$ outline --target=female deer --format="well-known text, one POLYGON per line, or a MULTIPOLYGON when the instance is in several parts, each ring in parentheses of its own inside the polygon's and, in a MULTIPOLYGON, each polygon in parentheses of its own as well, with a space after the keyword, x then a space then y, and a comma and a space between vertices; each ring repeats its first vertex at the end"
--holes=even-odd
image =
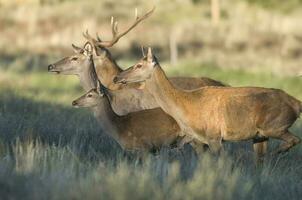
POLYGON ((299 116, 302 110, 301 102, 281 90, 252 87, 204 87, 196 90, 186 91, 174 87, 167 78, 150 48, 148 48, 148 55, 135 65, 121 73, 114 80, 120 83, 129 83, 144 82, 147 89, 151 92, 162 109, 176 120, 182 131, 193 139, 197 139, 201 142, 209 145, 211 150, 218 151, 221 147, 222 141, 236 141, 252 139, 255 141, 270 138, 281 139, 284 143, 274 152, 277 153, 286 151, 300 142, 300 138, 292 134, 288 129, 296 120, 299 116))
POLYGON ((98 84, 97 89, 92 89, 76 100, 72 102, 72 105, 76 107, 91 107, 96 117, 103 128, 120 144, 123 149, 134 151, 134 150, 155 152, 165 146, 177 146, 178 142, 181 138, 176 134, 180 131, 179 127, 172 117, 168 116, 159 108, 135 112, 122 116, 115 114, 110 105, 109 99, 112 91, 109 91, 98 84))

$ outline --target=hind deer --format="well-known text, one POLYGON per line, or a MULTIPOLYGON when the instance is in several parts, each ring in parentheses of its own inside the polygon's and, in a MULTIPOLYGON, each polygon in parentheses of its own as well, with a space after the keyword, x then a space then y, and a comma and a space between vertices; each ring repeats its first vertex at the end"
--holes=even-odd
POLYGON ((169 80, 162 69, 156 58, 152 53, 149 47, 147 56, 140 60, 137 64, 122 72, 114 80, 119 83, 135 83, 144 82, 146 87, 153 95, 162 109, 176 120, 182 131, 190 137, 208 145, 212 151, 216 152, 221 149, 223 141, 239 141, 252 139, 254 142, 261 141, 271 138, 282 140, 284 142, 272 153, 280 153, 288 150, 300 142, 300 138, 294 135, 288 130, 299 116, 302 110, 301 102, 283 91, 278 89, 271 89, 256 87, 204 87, 196 90, 186 91, 174 87, 169 80))
POLYGON ((98 84, 97 89, 92 89, 82 96, 72 102, 73 107, 89 107, 93 110, 94 114, 103 128, 119 143, 124 150, 131 151, 144 151, 155 152, 166 145, 166 147, 177 146, 178 142, 181 138, 177 134, 180 130, 178 125, 172 117, 168 116, 159 108, 134 112, 121 116, 117 115, 111 108, 109 99, 112 93, 98 84))

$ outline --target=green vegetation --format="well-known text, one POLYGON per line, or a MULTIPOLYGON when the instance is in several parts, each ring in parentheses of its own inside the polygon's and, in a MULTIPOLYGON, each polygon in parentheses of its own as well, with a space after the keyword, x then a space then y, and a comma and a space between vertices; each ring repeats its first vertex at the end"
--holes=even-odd
MULTIPOLYGON (((225 153, 219 157, 206 154, 197 159, 191 148, 187 146, 180 152, 173 150, 163 149, 158 156, 149 155, 142 161, 134 154, 123 152, 119 146, 101 130, 91 113, 85 109, 75 109, 71 107, 70 102, 83 93, 76 77, 58 76, 42 72, 17 73, 12 71, 2 70, 0 78, 0 195, 2 199, 128 199, 264 199, 299 199, 302 194, 301 186, 302 170, 301 149, 300 145, 288 153, 277 157, 267 157, 264 165, 259 168, 254 168, 251 142, 229 143, 225 145, 226 149, 225 153)), ((170 75, 182 75, 209 76, 237 86, 244 85, 252 85, 282 88, 302 100, 301 88, 302 80, 297 78, 279 77, 264 73, 249 73, 238 70, 222 70, 209 64, 190 63, 166 68, 170 75)), ((299 119, 292 129, 301 136, 302 124, 299 119)), ((270 149, 276 146, 277 142, 270 143, 270 149)))

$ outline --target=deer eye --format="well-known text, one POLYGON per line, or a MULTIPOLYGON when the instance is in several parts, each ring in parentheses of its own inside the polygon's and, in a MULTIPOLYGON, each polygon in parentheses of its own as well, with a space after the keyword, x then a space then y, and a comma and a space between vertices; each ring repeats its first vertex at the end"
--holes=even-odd
POLYGON ((92 97, 92 94, 88 94, 87 97, 90 98, 92 97))
POLYGON ((75 61, 79 58, 76 57, 71 58, 72 61, 75 61))
POLYGON ((142 66, 142 64, 138 64, 137 63, 136 68, 141 68, 142 66))

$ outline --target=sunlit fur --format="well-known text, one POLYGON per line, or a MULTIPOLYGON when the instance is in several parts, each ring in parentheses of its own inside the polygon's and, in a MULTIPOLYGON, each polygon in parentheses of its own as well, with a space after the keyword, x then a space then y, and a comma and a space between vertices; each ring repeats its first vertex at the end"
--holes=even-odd
POLYGON ((110 135, 121 145, 123 149, 128 150, 152 151, 153 152, 165 146, 177 145, 178 141, 182 138, 177 135, 180 130, 178 125, 172 117, 168 116, 158 108, 130 113, 126 115, 122 116, 115 114, 111 107, 107 95, 96 89, 92 89, 82 96, 73 102, 73 106, 80 107, 91 107, 96 117, 106 132, 110 135))
POLYGON ((275 138, 285 141, 274 153, 286 151, 300 142, 300 139, 289 132, 289 128, 296 120, 302 111, 301 102, 283 91, 278 89, 271 89, 256 87, 204 87, 196 90, 186 91, 174 87, 168 79, 150 49, 149 49, 147 58, 142 59, 139 63, 135 65, 130 69, 118 75, 116 79, 117 82, 134 82, 141 81, 145 82, 146 88, 151 92, 162 109, 176 120, 182 130, 188 135, 204 143, 208 144, 213 151, 218 151, 221 147, 222 141, 239 141, 241 140, 275 138))

